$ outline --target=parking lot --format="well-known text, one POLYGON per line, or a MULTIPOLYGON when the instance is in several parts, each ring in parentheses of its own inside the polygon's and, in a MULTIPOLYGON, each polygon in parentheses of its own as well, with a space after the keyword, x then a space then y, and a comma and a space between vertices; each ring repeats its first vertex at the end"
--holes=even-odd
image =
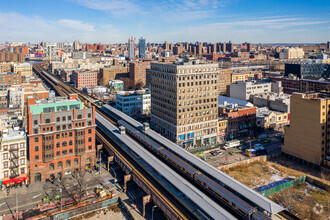
POLYGON ((274 151, 279 150, 282 144, 282 136, 276 134, 278 133, 273 133, 267 136, 269 137, 260 139, 256 138, 249 140, 242 140, 240 146, 238 147, 227 148, 227 150, 221 146, 219 148, 203 154, 202 157, 203 159, 213 166, 217 167, 222 165, 229 164, 244 160, 249 158, 245 153, 245 149, 253 149, 258 146, 263 146, 268 154, 274 151), (221 153, 217 153, 218 150, 221 153))

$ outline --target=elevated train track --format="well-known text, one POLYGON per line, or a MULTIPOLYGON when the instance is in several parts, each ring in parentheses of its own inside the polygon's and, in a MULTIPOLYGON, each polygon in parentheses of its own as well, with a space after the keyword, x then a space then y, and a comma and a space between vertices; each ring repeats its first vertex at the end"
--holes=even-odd
MULTIPOLYGON (((253 208, 253 206, 261 207, 261 211, 266 211, 278 219, 297 219, 297 218, 276 204, 264 198, 260 195, 250 189, 246 189, 247 187, 239 183, 233 183, 238 187, 240 191, 239 193, 244 192, 248 198, 243 198, 244 201, 238 197, 233 196, 236 192, 230 193, 222 193, 233 197, 225 198, 231 200, 230 205, 236 212, 239 206, 241 211, 245 209, 248 212, 241 213, 241 217, 247 219, 268 219, 267 215, 253 208), (247 206, 245 201, 250 199, 257 200, 252 202, 252 205, 247 206), (244 208, 239 204, 246 204, 244 208), (248 209, 245 207, 251 207, 248 209)), ((125 121, 130 124, 131 127, 139 128, 139 132, 143 132, 142 126, 143 125, 133 120, 127 120, 128 115, 122 116, 125 114, 114 111, 117 114, 111 114, 106 110, 103 109, 98 105, 84 93, 56 78, 48 73, 39 65, 35 65, 34 69, 55 89, 58 94, 63 96, 72 93, 77 93, 80 99, 88 103, 92 106, 95 106, 97 113, 115 125, 125 125, 125 121)), ((155 138, 156 133, 151 130, 143 134, 145 139, 149 139, 148 141, 149 145, 157 146, 168 149, 170 152, 175 153, 177 158, 174 160, 183 159, 186 154, 182 154, 184 150, 173 146, 167 142, 168 140, 164 138, 155 138)), ((228 185, 232 180, 215 173, 220 171, 214 170, 208 171, 209 167, 204 163, 198 162, 199 166, 193 164, 193 169, 201 169, 194 172, 193 176, 201 172, 206 174, 206 179, 211 175, 216 177, 215 182, 212 183, 217 187, 222 187, 228 185), (225 182, 219 185, 218 178, 225 182)), ((188 158, 191 156, 188 156, 186 163, 196 162, 196 158, 188 158)), ((114 148, 113 143, 108 145, 111 146, 112 150, 120 155, 120 153, 115 146, 114 148)), ((128 134, 138 140, 136 136, 128 129, 128 134)), ((98 131, 97 135, 104 139, 102 135, 102 131, 98 131)), ((138 141, 145 146, 147 146, 146 141, 138 141)), ((122 154, 120 159, 126 160, 122 154)), ((220 195, 220 200, 223 204, 224 199, 223 200, 220 195)), ((221 192, 226 192, 223 188, 221 192)), ((203 185, 198 186, 203 188, 203 185)), ((224 203, 229 207, 229 204, 224 203)), ((127 130, 128 125, 126 125, 127 130)), ((197 186, 198 182, 196 182, 197 186)))

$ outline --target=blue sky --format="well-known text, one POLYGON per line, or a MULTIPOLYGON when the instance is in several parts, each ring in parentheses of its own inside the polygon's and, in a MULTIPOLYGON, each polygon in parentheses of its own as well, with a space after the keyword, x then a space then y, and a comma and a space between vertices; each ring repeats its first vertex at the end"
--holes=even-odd
POLYGON ((226 42, 230 40, 235 43, 247 42, 258 43, 310 43, 325 42, 330 40, 330 0, 324 0, 207 0, 161 0, 155 1, 147 0, 19 0, 0 0, 0 42, 8 41, 39 42, 43 40, 55 42, 79 40, 83 42, 119 43, 126 42, 129 36, 139 37, 144 36, 148 42, 162 42, 166 40, 170 42, 189 41, 226 42))

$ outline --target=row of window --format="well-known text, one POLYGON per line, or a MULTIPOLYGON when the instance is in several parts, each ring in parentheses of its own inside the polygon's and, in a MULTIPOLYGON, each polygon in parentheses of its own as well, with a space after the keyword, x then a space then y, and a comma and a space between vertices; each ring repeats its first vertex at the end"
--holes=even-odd
MULTIPOLYGON (((16 159, 18 155, 17 152, 12 152, 11 154, 11 158, 15 158, 16 156, 16 159)), ((5 160, 10 158, 7 157, 10 155, 8 153, 4 153, 3 155, 3 159, 5 160)), ((25 151, 20 151, 20 156, 25 156, 25 151)))
MULTIPOLYGON (((16 144, 12 145, 10 145, 10 149, 18 149, 18 145, 16 144)), ((19 145, 21 149, 25 148, 25 144, 24 143, 20 143, 19 145)), ((8 145, 4 145, 3 147, 3 151, 7 151, 8 149, 8 145)))
MULTIPOLYGON (((9 176, 8 177, 9 173, 8 171, 4 171, 4 178, 10 177, 9 176)), ((21 168, 20 170, 20 174, 25 174, 25 168, 21 168)), ((12 169, 11 173, 14 175, 15 175, 15 173, 12 169)))

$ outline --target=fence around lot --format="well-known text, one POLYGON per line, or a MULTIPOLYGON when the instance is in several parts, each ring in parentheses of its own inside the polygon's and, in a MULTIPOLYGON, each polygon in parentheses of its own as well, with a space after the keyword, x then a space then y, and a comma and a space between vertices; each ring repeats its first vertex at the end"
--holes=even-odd
POLYGON ((259 191, 260 194, 264 196, 268 196, 275 193, 294 186, 304 182, 306 181, 306 175, 303 176, 297 179, 287 182, 285 182, 279 185, 277 185, 271 188, 266 189, 262 191, 259 191))

